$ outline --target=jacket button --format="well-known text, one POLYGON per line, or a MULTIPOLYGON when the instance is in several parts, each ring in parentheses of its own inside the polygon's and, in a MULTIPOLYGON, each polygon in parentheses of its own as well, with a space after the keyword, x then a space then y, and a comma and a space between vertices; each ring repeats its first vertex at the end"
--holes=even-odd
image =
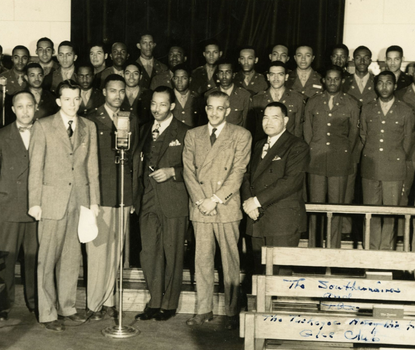
POLYGON ((201 185, 203 185, 203 182, 200 182, 201 185))

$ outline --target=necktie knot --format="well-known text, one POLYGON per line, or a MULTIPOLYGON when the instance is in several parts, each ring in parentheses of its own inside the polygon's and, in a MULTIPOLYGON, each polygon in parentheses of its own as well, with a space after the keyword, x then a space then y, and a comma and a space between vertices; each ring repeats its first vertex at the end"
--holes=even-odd
POLYGON ((30 126, 20 126, 19 125, 18 130, 23 133, 24 131, 29 130, 31 129, 32 125, 28 125, 30 126))
POLYGON ((264 145, 262 151, 261 158, 263 159, 266 155, 268 152, 270 148, 270 141, 268 140, 264 145))
POLYGON ((73 131, 72 126, 73 120, 69 120, 68 123, 67 133, 70 138, 73 136, 73 131))
POLYGON ((215 134, 217 130, 217 128, 213 128, 212 131, 211 135, 210 136, 211 145, 213 145, 215 143, 216 139, 216 134, 215 134))
POLYGON ((160 132, 159 130, 161 125, 159 124, 161 123, 156 123, 155 126, 154 130, 152 132, 153 141, 156 141, 159 136, 160 132))

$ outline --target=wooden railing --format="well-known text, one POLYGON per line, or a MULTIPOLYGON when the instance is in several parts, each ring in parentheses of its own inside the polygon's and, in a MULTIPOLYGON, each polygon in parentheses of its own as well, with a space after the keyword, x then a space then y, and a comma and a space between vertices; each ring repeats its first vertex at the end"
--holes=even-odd
MULTIPOLYGON (((331 232, 333 214, 361 214, 365 215, 364 246, 365 249, 369 249, 370 245, 370 222, 373 215, 387 215, 404 216, 405 218, 404 236, 403 240, 404 244, 403 249, 406 253, 410 251, 410 222, 411 216, 415 216, 415 207, 378 206, 360 205, 313 204, 306 204, 306 209, 307 213, 322 213, 327 215, 327 232, 331 232)), ((331 235, 327 233, 326 244, 327 249, 331 247, 331 235)), ((309 237, 310 240, 315 242, 315 237, 309 237)))

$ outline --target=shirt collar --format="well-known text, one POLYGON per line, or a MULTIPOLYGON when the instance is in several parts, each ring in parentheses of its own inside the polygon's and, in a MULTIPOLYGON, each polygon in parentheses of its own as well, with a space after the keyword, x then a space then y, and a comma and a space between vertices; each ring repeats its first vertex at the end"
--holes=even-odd
POLYGON ((107 104, 108 103, 104 103, 104 107, 111 119, 112 121, 113 119, 114 114, 117 114, 118 113, 120 109, 118 109, 114 112, 107 104))
POLYGON ((286 128, 284 128, 282 132, 278 134, 271 137, 268 137, 267 141, 270 145, 270 148, 273 147, 273 146, 278 140, 281 136, 286 130, 286 128))
POLYGON ((164 120, 160 122, 161 121, 154 120, 153 126, 152 129, 153 131, 155 128, 156 123, 160 123, 159 134, 160 136, 164 130, 171 124, 173 117, 173 115, 170 111, 170 115, 164 120))
MULTIPOLYGON (((218 126, 215 127, 216 129, 216 131, 215 134, 217 138, 225 126, 226 125, 226 121, 223 122, 223 123, 218 126)), ((209 122, 208 125, 209 134, 210 136, 212 132, 214 127, 209 122)))
POLYGON ((68 126, 68 122, 72 120, 73 122, 71 126, 74 131, 77 125, 78 120, 77 119, 77 115, 76 115, 73 117, 68 116, 67 114, 62 111, 62 109, 61 108, 60 113, 61 117, 66 129, 68 126))

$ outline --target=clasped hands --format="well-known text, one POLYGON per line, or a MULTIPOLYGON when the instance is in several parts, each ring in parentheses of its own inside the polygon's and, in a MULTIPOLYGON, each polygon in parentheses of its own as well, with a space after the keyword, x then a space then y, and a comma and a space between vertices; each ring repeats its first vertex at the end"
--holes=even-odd
POLYGON ((254 199, 254 197, 250 197, 250 198, 244 201, 243 205, 243 209, 246 214, 253 220, 255 221, 258 219, 259 215, 259 210, 257 204, 254 199))
POLYGON ((210 198, 204 198, 202 202, 198 207, 199 210, 203 215, 208 216, 213 216, 217 214, 216 208, 217 204, 217 203, 210 198))

